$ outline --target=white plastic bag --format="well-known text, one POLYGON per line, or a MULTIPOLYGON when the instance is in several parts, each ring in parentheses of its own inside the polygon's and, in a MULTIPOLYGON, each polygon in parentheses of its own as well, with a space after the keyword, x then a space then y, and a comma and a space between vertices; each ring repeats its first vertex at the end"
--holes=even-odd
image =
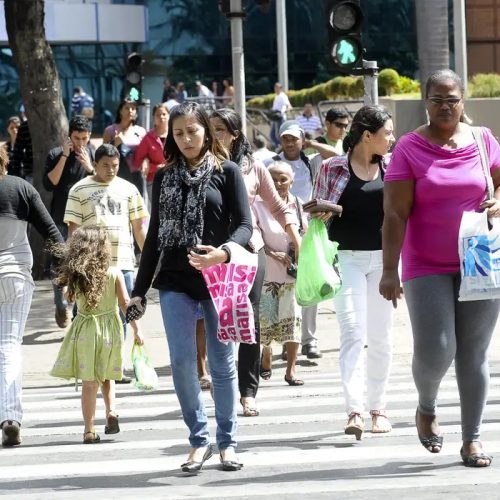
POLYGON ((459 233, 459 239, 458 243, 459 249, 461 277, 461 284, 459 292, 459 301, 482 300, 500 298, 500 218, 490 218, 491 230, 488 225, 488 219, 486 211, 481 213, 471 212, 463 212, 459 233))

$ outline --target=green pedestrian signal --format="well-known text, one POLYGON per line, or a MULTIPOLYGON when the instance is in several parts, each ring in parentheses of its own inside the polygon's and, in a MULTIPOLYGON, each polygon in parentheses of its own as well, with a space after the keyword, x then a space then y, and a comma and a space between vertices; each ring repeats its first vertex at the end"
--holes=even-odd
POLYGON ((136 52, 133 52, 127 56, 125 67, 124 92, 123 93, 124 97, 133 101, 138 102, 142 101, 142 95, 143 65, 144 61, 141 54, 136 52))
POLYGON ((336 65, 343 67, 352 67, 359 60, 360 56, 360 47, 357 41, 347 38, 341 38, 334 46, 332 52, 332 56, 334 61, 336 65))
POLYGON ((139 90, 135 87, 132 87, 129 91, 128 98, 133 101, 138 101, 140 98, 140 94, 139 90))
POLYGON ((332 59, 337 67, 340 71, 347 72, 361 65, 363 51, 363 47, 361 41, 361 27, 363 19, 363 15, 360 4, 360 0, 329 0, 327 3, 327 17, 329 21, 329 35, 332 59))

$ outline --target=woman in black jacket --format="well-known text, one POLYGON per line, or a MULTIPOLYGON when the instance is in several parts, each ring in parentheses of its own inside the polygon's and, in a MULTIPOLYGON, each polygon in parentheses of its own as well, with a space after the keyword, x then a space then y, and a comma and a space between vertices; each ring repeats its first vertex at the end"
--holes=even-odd
POLYGON ((242 465, 236 458, 235 450, 237 382, 233 343, 224 344, 217 339, 218 317, 201 272, 203 268, 229 261, 231 252, 223 244, 231 241, 245 247, 252 234, 251 214, 244 182, 238 166, 227 160, 227 152, 216 137, 205 110, 198 103, 187 102, 177 106, 171 111, 165 149, 167 153, 166 167, 158 171, 153 182, 151 219, 131 303, 135 304, 144 297, 150 286, 161 254, 161 264, 153 285, 160 290, 160 303, 169 346, 174 384, 185 422, 189 429, 191 449, 186 463, 181 466, 184 472, 198 471, 212 454, 205 408, 197 374, 195 329, 198 304, 202 306, 205 322, 209 366, 211 371, 217 426, 217 443, 223 470, 239 470, 242 465))

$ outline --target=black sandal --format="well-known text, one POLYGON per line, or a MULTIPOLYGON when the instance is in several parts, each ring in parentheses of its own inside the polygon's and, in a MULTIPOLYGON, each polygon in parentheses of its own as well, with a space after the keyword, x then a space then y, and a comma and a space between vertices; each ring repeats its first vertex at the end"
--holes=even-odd
POLYGON ((287 378, 285 374, 284 380, 291 386, 300 386, 304 385, 304 381, 300 379, 294 378, 296 377, 287 378))
MULTIPOLYGON (((264 353, 264 348, 261 355, 260 364, 260 377, 264 380, 268 380, 271 378, 272 374, 272 365, 270 368, 266 369, 262 368, 264 353)), ((272 350, 271 352, 271 365, 272 363, 272 350)))
POLYGON ((415 419, 417 430, 418 437, 420 442, 425 449, 431 453, 438 453, 441 451, 443 444, 443 434, 427 436, 421 436, 418 431, 417 418, 419 412, 417 408, 416 412, 415 419))
POLYGON ((104 433, 107 434, 116 434, 120 432, 119 422, 118 419, 119 415, 110 412, 107 417, 107 423, 105 426, 104 433))
POLYGON ((464 465, 468 467, 474 467, 478 468, 485 467, 490 467, 493 457, 485 454, 484 452, 475 453, 469 455, 465 454, 462 447, 460 450, 460 454, 464 465), (484 464, 477 463, 481 460, 488 461, 488 463, 484 464))

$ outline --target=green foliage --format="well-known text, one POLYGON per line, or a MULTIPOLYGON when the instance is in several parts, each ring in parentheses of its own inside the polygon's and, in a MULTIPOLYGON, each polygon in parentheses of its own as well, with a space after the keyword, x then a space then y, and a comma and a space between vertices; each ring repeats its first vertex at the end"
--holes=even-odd
POLYGON ((412 80, 411 78, 404 76, 399 76, 399 92, 402 94, 420 93, 420 82, 416 80, 412 80))
POLYGON ((380 71, 378 80, 379 90, 379 95, 390 95, 399 92, 399 81, 400 77, 396 70, 389 68, 387 68, 380 71))
POLYGON ((486 74, 480 74, 475 75, 469 82, 469 97, 500 97, 500 75, 492 73, 486 74))
MULTIPOLYGON (((312 87, 298 90, 291 90, 287 93, 293 107, 301 107, 306 103, 316 104, 321 101, 328 100, 336 100, 359 99, 363 97, 364 91, 364 82, 361 76, 338 76, 326 82, 316 85, 312 87)), ((381 95, 388 95, 396 93, 403 94, 414 94, 420 92, 420 83, 405 76, 399 76, 395 70, 391 69, 385 69, 380 72, 379 79, 379 87, 381 95)), ((267 94, 266 96, 256 97, 247 102, 247 106, 265 109, 271 109, 275 94, 267 94)))

